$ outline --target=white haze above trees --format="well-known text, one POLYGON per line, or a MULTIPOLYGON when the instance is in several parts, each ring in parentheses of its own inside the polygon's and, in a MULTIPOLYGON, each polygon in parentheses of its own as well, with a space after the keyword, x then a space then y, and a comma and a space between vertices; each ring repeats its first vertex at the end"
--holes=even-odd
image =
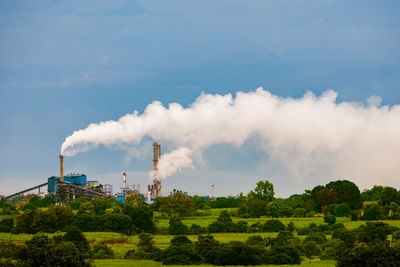
POLYGON ((108 121, 91 124, 85 129, 76 131, 70 136, 66 138, 61 150, 64 155, 71 156, 99 145, 128 144, 139 145, 147 136, 161 143, 169 143, 177 149, 163 155, 159 163, 160 176, 164 178, 184 168, 193 167, 193 158, 212 145, 225 143, 239 146, 250 139, 255 140, 270 157, 283 163, 295 177, 306 179, 309 173, 319 173, 352 180, 363 186, 370 186, 374 184, 385 183, 393 184, 399 178, 400 168, 400 105, 388 106, 380 106, 380 98, 375 96, 370 98, 366 104, 350 102, 336 102, 337 94, 334 90, 328 90, 318 97, 308 91, 302 98, 283 98, 259 88, 255 91, 246 93, 238 92, 234 98, 231 94, 222 95, 201 94, 196 101, 186 108, 177 103, 172 103, 166 108, 158 100, 148 105, 143 114, 136 112, 123 116, 117 121, 108 121))

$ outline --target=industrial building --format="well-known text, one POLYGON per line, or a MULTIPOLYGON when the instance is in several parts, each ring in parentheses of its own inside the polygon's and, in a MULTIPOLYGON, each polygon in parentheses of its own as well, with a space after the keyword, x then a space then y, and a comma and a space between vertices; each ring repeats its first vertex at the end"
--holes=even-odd
MULTIPOLYGON (((64 159, 63 155, 60 155, 60 175, 49 177, 46 182, 5 197, 5 199, 11 201, 22 196, 26 193, 36 190, 38 190, 38 195, 45 196, 53 196, 58 201, 66 203, 65 202, 82 197, 89 199, 97 197, 113 197, 113 187, 109 184, 102 184, 95 180, 88 180, 86 174, 81 174, 71 173, 64 176, 64 159), (43 194, 39 189, 47 187, 48 194, 43 194)), ((161 196, 161 180, 159 176, 158 164, 161 157, 161 145, 154 141, 153 146, 153 185, 148 185, 147 189, 146 200, 151 201, 161 196)), ((127 175, 125 171, 123 174, 123 185, 120 192, 115 195, 116 199, 124 203, 127 195, 136 194, 140 195, 140 184, 127 185, 127 175)))

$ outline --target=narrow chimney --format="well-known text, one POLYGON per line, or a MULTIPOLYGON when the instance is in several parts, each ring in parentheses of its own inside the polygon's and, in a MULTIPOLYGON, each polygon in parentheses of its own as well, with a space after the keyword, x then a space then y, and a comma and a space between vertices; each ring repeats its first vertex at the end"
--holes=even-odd
POLYGON ((60 181, 63 182, 63 158, 64 158, 62 154, 61 153, 59 157, 60 159, 60 181))

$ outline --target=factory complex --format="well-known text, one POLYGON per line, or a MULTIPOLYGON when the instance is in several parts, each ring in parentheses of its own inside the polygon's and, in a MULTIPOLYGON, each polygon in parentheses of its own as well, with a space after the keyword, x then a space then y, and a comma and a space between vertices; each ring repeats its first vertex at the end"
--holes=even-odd
POLYGON ((35 194, 41 197, 50 196, 54 197, 56 201, 64 203, 68 201, 83 197, 88 199, 107 197, 113 197, 124 203, 127 196, 133 194, 141 195, 145 197, 146 201, 150 202, 156 198, 161 196, 161 181, 158 170, 158 164, 161 157, 161 145, 154 141, 153 146, 153 184, 147 186, 147 194, 140 194, 140 185, 127 186, 127 175, 125 171, 123 175, 121 192, 113 194, 113 186, 110 184, 103 184, 96 180, 88 180, 86 174, 69 173, 71 174, 64 175, 64 156, 60 154, 60 175, 49 177, 46 182, 26 189, 5 197, 5 199, 11 202, 18 199, 24 199, 28 195, 35 194), (40 190, 47 187, 47 195, 40 190), (37 190, 37 193, 33 192, 37 190))

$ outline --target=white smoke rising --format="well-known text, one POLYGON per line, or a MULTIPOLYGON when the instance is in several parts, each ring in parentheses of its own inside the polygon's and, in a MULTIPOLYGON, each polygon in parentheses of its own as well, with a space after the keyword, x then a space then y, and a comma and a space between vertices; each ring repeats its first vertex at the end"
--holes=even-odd
MULTIPOLYGON (((186 147, 182 147, 175 150, 170 153, 164 154, 160 159, 158 163, 158 171, 157 175, 159 179, 164 179, 167 177, 172 175, 178 171, 180 171, 184 168, 189 168, 189 167, 193 168, 193 162, 190 157, 192 153, 190 149, 186 147)), ((149 177, 152 178, 154 177, 154 173, 152 170, 149 174, 149 177)))
POLYGON ((318 97, 308 91, 302 98, 281 98, 259 87, 255 92, 237 92, 235 99, 231 94, 223 95, 202 94, 187 109, 176 103, 169 104, 167 109, 158 100, 148 105, 143 114, 139 115, 137 111, 122 117, 117 121, 107 121, 89 125, 86 129, 76 131, 66 139, 62 146, 62 154, 69 156, 99 145, 120 144, 138 144, 147 136, 160 142, 168 142, 181 149, 185 148, 189 151, 178 157, 183 160, 177 165, 167 160, 176 158, 163 156, 167 172, 160 165, 160 171, 167 176, 182 168, 192 166, 190 157, 215 144, 225 143, 239 146, 251 138, 257 140, 262 148, 274 159, 281 161, 297 178, 306 177, 310 172, 332 175, 338 178, 347 178, 364 185, 371 185, 382 182, 389 183, 395 182, 399 178, 400 168, 400 105, 380 106, 380 98, 375 96, 369 99, 367 104, 348 102, 336 103, 337 93, 332 90, 328 90, 318 97))

